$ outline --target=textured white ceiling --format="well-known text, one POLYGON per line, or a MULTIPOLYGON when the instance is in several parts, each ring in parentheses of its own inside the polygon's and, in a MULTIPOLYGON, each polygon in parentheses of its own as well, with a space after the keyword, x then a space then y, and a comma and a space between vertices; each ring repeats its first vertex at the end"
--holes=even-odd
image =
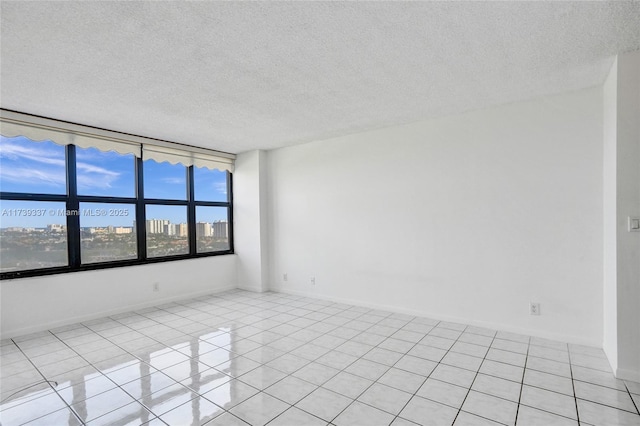
POLYGON ((640 48, 640 2, 433 2, 425 3, 403 2, 298 2, 294 3, 182 2, 1 2, 1 104, 3 108, 236 153, 257 148, 268 149, 602 84, 615 53, 640 48))

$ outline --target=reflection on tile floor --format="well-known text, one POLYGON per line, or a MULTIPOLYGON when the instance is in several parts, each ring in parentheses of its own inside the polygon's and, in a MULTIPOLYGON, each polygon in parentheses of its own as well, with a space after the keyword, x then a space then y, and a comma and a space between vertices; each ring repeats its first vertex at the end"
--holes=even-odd
POLYGON ((178 302, 1 341, 1 425, 243 425, 452 425, 639 425, 640 384, 615 379, 602 350, 487 329, 277 293, 259 294, 237 290, 178 302))

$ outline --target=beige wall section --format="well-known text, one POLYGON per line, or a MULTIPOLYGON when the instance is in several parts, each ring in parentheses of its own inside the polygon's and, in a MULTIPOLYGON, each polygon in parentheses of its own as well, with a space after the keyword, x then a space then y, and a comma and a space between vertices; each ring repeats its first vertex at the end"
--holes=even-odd
POLYGON ((270 151, 268 156, 270 241, 270 282, 274 289, 391 309, 598 346, 603 343, 602 290, 602 87, 589 89, 452 116, 270 151), (541 302, 541 316, 529 316, 529 302, 541 302), (287 272, 289 280, 284 282, 281 274, 287 272))

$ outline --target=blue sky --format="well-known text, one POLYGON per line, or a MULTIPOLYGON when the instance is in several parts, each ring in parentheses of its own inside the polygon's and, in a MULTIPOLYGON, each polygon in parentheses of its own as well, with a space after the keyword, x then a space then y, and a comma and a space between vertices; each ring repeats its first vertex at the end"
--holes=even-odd
MULTIPOLYGON (((9 138, 2 136, 0 140, 0 189, 5 192, 24 192, 54 194, 64 194, 66 190, 64 147, 49 141, 35 142, 23 137, 9 138)), ((135 197, 135 163, 133 154, 125 155, 114 152, 103 152, 93 148, 85 149, 77 148, 77 161, 78 191, 80 195, 135 197)), ((1 200, 0 227, 44 227, 48 224, 56 223, 65 224, 65 217, 57 214, 57 210, 65 207, 59 203, 1 200), (45 215, 39 216, 15 215, 14 209, 45 210, 45 215)), ((180 164, 160 163, 148 159, 144 164, 145 198, 186 199, 186 167, 180 164)), ((105 204, 85 203, 80 206, 81 226, 131 226, 136 215, 133 206, 120 204, 105 204)), ((195 168, 195 199, 205 201, 226 201, 226 175, 225 171, 195 168)), ((186 207, 154 206, 147 211, 147 219, 167 219, 174 223, 186 222, 186 207)), ((197 220, 210 222, 226 218, 226 209, 199 209, 197 220)))

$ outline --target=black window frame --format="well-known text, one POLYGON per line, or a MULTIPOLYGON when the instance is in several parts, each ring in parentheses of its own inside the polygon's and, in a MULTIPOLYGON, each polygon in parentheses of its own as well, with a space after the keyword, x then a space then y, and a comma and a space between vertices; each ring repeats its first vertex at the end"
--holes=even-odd
POLYGON ((67 186, 67 194, 50 194, 7 192, 0 192, 0 200, 64 202, 67 211, 79 212, 80 203, 86 202, 112 204, 131 204, 135 209, 135 229, 137 241, 137 259, 131 259, 81 264, 81 237, 80 218, 78 214, 66 216, 66 224, 68 265, 17 271, 0 272, 0 280, 31 277, 139 265, 223 255, 234 254, 233 207, 233 173, 226 170, 227 201, 195 201, 194 196, 194 165, 186 166, 187 182, 187 200, 155 199, 144 198, 144 160, 135 156, 135 183, 136 189, 134 197, 125 197, 78 195, 76 160, 76 145, 65 145, 65 170, 67 186), (146 205, 181 205, 187 207, 188 240, 189 252, 185 254, 147 258, 146 205), (196 206, 227 207, 229 249, 199 253, 197 251, 196 228, 196 206))

